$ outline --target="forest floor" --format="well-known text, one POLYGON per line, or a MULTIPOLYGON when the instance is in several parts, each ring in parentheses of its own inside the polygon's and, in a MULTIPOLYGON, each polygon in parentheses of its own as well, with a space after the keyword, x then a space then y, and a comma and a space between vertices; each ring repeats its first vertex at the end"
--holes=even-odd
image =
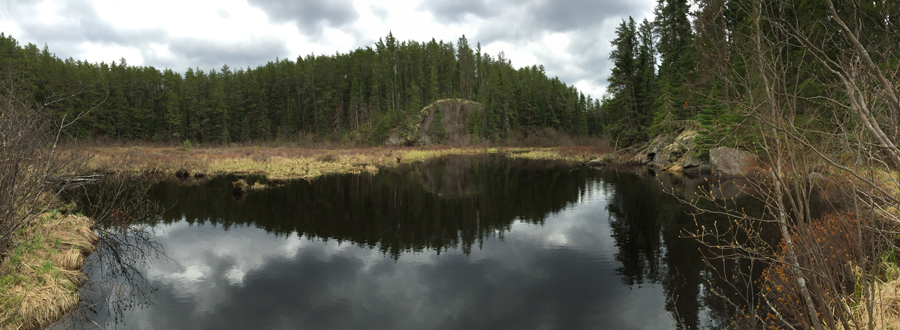
POLYGON ((563 160, 573 162, 585 162, 611 152, 611 148, 604 146, 583 146, 542 148, 518 147, 454 147, 444 146, 410 147, 340 148, 242 147, 206 147, 200 148, 178 147, 122 147, 89 148, 94 156, 84 172, 105 173, 123 172, 174 175, 211 176, 227 174, 258 174, 274 180, 305 179, 309 180, 323 175, 343 173, 377 172, 379 168, 389 167, 449 155, 502 154, 518 158, 563 160))

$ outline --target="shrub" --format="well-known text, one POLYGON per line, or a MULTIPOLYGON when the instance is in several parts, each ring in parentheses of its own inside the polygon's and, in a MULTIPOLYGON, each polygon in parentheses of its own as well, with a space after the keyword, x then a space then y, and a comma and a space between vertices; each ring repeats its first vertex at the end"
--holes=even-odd
POLYGON ((65 128, 80 117, 59 120, 54 120, 43 106, 27 102, 28 98, 18 94, 13 86, 0 86, 0 137, 0 255, 5 255, 7 250, 13 248, 11 238, 14 232, 34 221, 37 215, 48 209, 57 201, 60 194, 73 185, 71 178, 86 165, 88 158, 87 154, 58 149, 56 145, 65 128))

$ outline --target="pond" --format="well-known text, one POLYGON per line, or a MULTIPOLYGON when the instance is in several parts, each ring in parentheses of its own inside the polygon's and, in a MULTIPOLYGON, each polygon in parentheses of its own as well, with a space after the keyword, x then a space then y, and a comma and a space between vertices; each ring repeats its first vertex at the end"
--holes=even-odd
POLYGON ((231 186, 238 177, 219 177, 207 180, 163 181, 152 186, 148 197, 166 207, 161 221, 152 228, 162 252, 121 273, 133 272, 126 287, 119 273, 88 269, 93 284, 105 281, 104 289, 88 284, 81 294, 102 303, 92 304, 81 327, 101 326, 120 329, 497 329, 667 329, 676 328, 676 317, 690 328, 723 326, 735 309, 710 291, 708 283, 721 283, 719 273, 732 265, 713 266, 703 262, 701 244, 683 234, 696 226, 690 208, 662 190, 662 186, 673 188, 675 196, 690 196, 707 186, 704 178, 652 173, 645 169, 599 170, 560 162, 513 159, 501 156, 455 157, 433 159, 380 172, 322 177, 313 181, 265 182, 264 178, 244 177, 251 184, 259 182, 246 196, 234 197, 231 186))

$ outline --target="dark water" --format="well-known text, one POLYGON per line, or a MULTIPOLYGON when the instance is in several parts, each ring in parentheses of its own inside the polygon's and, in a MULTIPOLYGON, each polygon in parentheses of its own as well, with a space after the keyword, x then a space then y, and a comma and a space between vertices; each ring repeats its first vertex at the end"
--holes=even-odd
POLYGON ((93 281, 106 276, 107 294, 98 300, 117 301, 116 307, 94 304, 89 322, 124 329, 675 329, 677 316, 689 327, 720 327, 734 311, 709 291, 709 284, 724 284, 716 274, 740 265, 709 266, 702 261, 700 244, 682 234, 696 225, 690 209, 662 190, 661 185, 674 188, 675 195, 690 197, 705 186, 704 179, 666 175, 655 176, 645 170, 616 171, 576 168, 558 162, 516 160, 495 156, 445 158, 372 174, 332 176, 310 181, 294 181, 251 192, 238 201, 231 194, 232 177, 183 182, 169 181, 156 184, 148 194, 168 208, 154 231, 166 257, 151 257, 134 271, 124 290, 109 290, 123 279, 92 270, 93 281))

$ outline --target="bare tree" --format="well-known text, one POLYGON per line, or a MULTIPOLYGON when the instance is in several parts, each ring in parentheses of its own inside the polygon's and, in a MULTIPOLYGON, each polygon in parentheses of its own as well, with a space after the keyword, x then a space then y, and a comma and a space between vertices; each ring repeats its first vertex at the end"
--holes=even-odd
MULTIPOLYGON (((72 186, 75 180, 75 175, 82 170, 91 157, 86 153, 73 150, 64 150, 57 146, 64 129, 86 116, 89 110, 73 118, 64 116, 55 120, 47 108, 76 94, 52 95, 42 104, 36 104, 27 98, 27 91, 20 88, 14 80, 2 80, 0 84, 0 256, 5 255, 10 246, 12 237, 15 232, 31 223, 37 215, 46 211, 57 201, 61 193, 72 186)), ((16 76, 10 74, 6 77, 16 76)))
MULTIPOLYGON (((895 251, 894 240, 898 223, 900 151, 896 146, 897 122, 900 112, 896 66, 892 63, 898 39, 888 11, 863 10, 860 3, 842 3, 840 9, 830 0, 823 4, 829 15, 819 19, 801 11, 797 1, 753 1, 740 3, 746 25, 732 33, 733 49, 720 49, 734 61, 716 68, 720 80, 725 82, 732 99, 722 99, 747 118, 737 130, 752 137, 761 165, 760 174, 748 182, 750 187, 767 206, 763 214, 750 214, 718 200, 717 207, 697 210, 728 215, 732 222, 721 228, 703 228, 691 234, 723 252, 717 258, 759 260, 769 264, 761 286, 761 295, 751 297, 748 305, 757 308, 746 315, 751 324, 766 323, 774 327, 825 329, 877 328, 883 325, 885 307, 877 290, 882 267, 881 255, 895 251), (763 227, 776 228, 781 240, 767 239, 762 233, 763 227), (811 83, 826 87, 822 93, 811 95, 803 89, 811 83), (819 214, 819 199, 835 212, 819 214)), ((715 201, 714 191, 703 197, 715 201)))

